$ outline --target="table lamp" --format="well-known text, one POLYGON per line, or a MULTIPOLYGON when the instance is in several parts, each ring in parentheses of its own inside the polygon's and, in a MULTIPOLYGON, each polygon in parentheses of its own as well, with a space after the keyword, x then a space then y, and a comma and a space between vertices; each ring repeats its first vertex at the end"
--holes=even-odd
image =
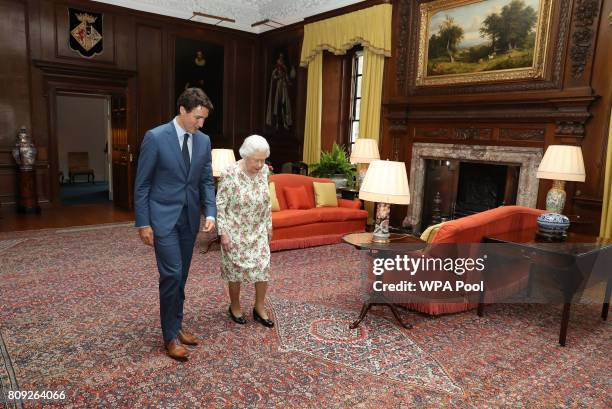
POLYGON ((375 226, 372 241, 379 243, 388 243, 390 235, 389 232, 389 222, 390 204, 399 204, 406 205, 410 203, 410 197, 408 181, 405 165, 403 162, 375 160, 370 163, 359 193, 360 199, 379 203, 377 205, 375 226))
POLYGON ((231 149, 212 149, 211 153, 212 155, 212 168, 214 177, 219 177, 225 168, 230 165, 236 162, 233 150, 231 149))
POLYGON ((377 141, 373 139, 362 138, 358 138, 353 145, 350 157, 350 162, 357 165, 357 190, 363 182, 369 163, 380 158, 377 141))
POLYGON ((547 149, 537 171, 537 179, 550 179, 554 181, 552 187, 548 192, 546 198, 546 210, 550 212, 561 214, 565 205, 566 197, 566 193, 564 187, 566 181, 570 181, 585 182, 585 170, 581 148, 579 146, 561 145, 550 145, 547 149))
MULTIPOLYGON (((217 181, 221 175, 223 171, 226 168, 236 162, 235 159, 234 153, 232 149, 212 149, 211 152, 212 158, 211 162, 213 174, 217 181)), ((208 239, 201 242, 201 253, 206 253, 210 247, 214 242, 219 242, 220 238, 216 232, 214 236, 208 239)))

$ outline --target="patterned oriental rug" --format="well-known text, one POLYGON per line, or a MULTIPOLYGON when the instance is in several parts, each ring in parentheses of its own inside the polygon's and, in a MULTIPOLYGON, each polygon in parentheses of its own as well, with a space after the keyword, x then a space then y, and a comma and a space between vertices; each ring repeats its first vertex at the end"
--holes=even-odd
POLYGON ((241 303, 249 321, 245 326, 236 325, 227 317, 228 295, 219 275, 219 251, 200 254, 197 247, 187 287, 185 326, 203 338, 203 344, 195 348, 188 363, 177 363, 165 355, 162 345, 158 308, 157 273, 153 250, 141 244, 134 229, 123 224, 0 235, 0 408, 51 406, 90 407, 319 407, 530 407, 564 407, 612 408, 611 322, 600 321, 600 305, 578 305, 572 310, 567 347, 561 348, 557 341, 561 307, 548 305, 494 305, 487 308, 485 317, 479 318, 474 311, 433 318, 402 310, 402 319, 415 325, 411 330, 400 329, 387 308, 375 307, 358 329, 349 330, 347 325, 357 317, 361 306, 360 253, 345 244, 273 253, 268 308, 277 325, 271 330, 253 322, 250 312, 254 296, 252 285, 244 289, 241 303), (10 390, 65 392, 64 400, 8 400, 10 390))

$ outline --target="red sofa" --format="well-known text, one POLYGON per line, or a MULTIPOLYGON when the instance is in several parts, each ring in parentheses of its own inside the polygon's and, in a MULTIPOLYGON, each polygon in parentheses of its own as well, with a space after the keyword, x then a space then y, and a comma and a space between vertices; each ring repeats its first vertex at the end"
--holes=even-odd
MULTIPOLYGON (((454 252, 458 251, 469 252, 469 246, 444 246, 439 244, 468 243, 480 243, 483 237, 509 232, 532 229, 537 230, 537 217, 546 211, 522 206, 504 206, 447 222, 441 225, 434 237, 430 242, 431 246, 426 253, 429 257, 434 253, 454 252)), ((520 262, 514 263, 503 263, 498 267, 494 282, 489 282, 494 290, 487 290, 484 302, 491 303, 509 296, 524 288, 528 284, 529 268, 527 262, 520 262)), ((427 295, 428 302, 420 303, 407 303, 401 304, 410 309, 432 315, 460 312, 477 307, 478 303, 466 298, 461 302, 455 302, 456 295, 437 291, 422 295, 427 295)), ((422 277, 432 280, 449 280, 449 273, 438 271, 418 272, 422 277)), ((478 282, 482 277, 473 275, 466 282, 478 282)), ((475 254, 463 254, 459 255, 455 253, 454 256, 475 256, 475 254)), ((392 281, 398 279, 392 276, 388 279, 392 281)), ((480 247, 475 244, 474 249, 480 247)))
POLYGON ((361 209, 361 202, 357 200, 350 200, 338 199, 338 207, 329 207, 315 208, 315 200, 313 182, 331 182, 330 179, 311 177, 293 174, 277 174, 270 176, 269 181, 275 183, 276 195, 279 203, 280 211, 272 212, 273 236, 270 246, 271 251, 300 248, 329 244, 340 243, 343 235, 354 232, 364 232, 368 213, 361 209), (297 187, 301 185, 305 186, 310 202, 310 209, 301 210, 289 209, 287 203, 284 192, 284 187, 297 187))

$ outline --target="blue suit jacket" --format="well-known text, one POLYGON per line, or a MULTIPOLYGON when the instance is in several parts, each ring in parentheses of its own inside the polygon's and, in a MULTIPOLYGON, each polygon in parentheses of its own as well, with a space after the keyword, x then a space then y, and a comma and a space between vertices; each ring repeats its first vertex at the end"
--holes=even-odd
POLYGON ((209 136, 199 131, 193 135, 191 164, 188 172, 185 165, 173 121, 148 131, 145 135, 141 146, 136 178, 134 198, 136 227, 152 226, 155 236, 163 237, 170 233, 177 222, 184 205, 187 204, 189 223, 192 233, 197 234, 200 223, 200 207, 206 216, 216 217, 215 189, 211 163, 211 148, 209 136))

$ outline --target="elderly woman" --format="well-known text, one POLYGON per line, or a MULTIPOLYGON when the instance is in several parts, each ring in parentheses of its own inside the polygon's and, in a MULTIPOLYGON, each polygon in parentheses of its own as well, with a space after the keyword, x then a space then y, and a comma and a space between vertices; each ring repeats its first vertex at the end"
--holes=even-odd
POLYGON ((269 278, 270 260, 270 251, 269 242, 272 236, 271 204, 268 182, 268 168, 264 162, 271 152, 266 139, 258 135, 252 135, 246 138, 239 151, 242 159, 225 169, 221 175, 217 197, 217 213, 218 231, 221 241, 221 277, 228 282, 230 300, 229 315, 235 323, 246 324, 246 319, 242 313, 239 299, 241 283, 254 283, 256 296, 253 312, 253 319, 267 327, 274 327, 274 322, 270 320, 265 308, 265 297, 269 278))

